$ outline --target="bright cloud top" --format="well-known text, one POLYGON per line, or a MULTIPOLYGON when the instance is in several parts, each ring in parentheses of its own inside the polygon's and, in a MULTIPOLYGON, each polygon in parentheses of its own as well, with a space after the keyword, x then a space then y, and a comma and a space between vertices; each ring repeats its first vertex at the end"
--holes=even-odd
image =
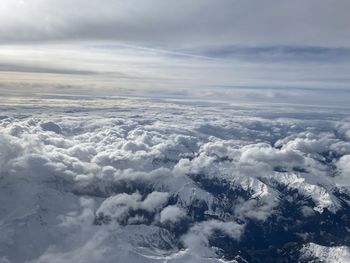
MULTIPOLYGON (((3 108, 0 124, 2 133, 0 139, 0 195, 2 202, 0 213, 0 250, 4 262, 21 262, 25 260, 36 262, 111 262, 118 259, 139 262, 189 262, 222 262, 219 258, 232 259, 245 249, 252 251, 262 244, 268 246, 275 245, 274 232, 267 232, 260 237, 273 236, 271 240, 254 241, 254 229, 261 227, 261 231, 282 231, 278 227, 268 228, 266 224, 284 225, 284 237, 297 240, 301 244, 298 249, 307 255, 318 255, 316 250, 309 251, 313 244, 325 239, 318 236, 320 228, 328 234, 327 242, 337 242, 340 234, 326 224, 333 224, 341 217, 343 222, 350 220, 345 200, 349 200, 350 172, 347 162, 350 155, 350 120, 338 110, 309 109, 306 116, 303 108, 285 108, 286 112, 278 113, 271 107, 236 107, 225 104, 193 104, 140 100, 116 100, 112 109, 99 109, 75 107, 52 108, 44 114, 41 108, 27 108, 23 111, 3 108), (222 245, 227 242, 231 244, 229 251, 222 245), (317 229, 310 228, 308 224, 317 225, 317 229), (300 234, 307 226, 308 233, 300 234)), ((344 236, 347 232, 345 223, 336 225, 344 236)))

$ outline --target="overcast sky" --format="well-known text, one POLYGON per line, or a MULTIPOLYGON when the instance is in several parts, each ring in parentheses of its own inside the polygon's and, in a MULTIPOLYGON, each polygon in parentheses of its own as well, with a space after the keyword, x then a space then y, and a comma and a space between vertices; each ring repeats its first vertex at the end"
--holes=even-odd
POLYGON ((308 45, 333 47, 350 46, 350 17, 348 13, 350 9, 350 2, 346 0, 234 0, 179 0, 175 1, 165 0, 88 0, 2 0, 0 4, 0 22, 1 26, 0 35, 2 42, 20 42, 33 40, 62 40, 101 39, 125 41, 133 41, 143 43, 157 43, 173 45, 247 45, 251 46, 264 45, 308 45))
POLYGON ((86 85, 98 81, 105 83, 105 88, 144 89, 157 87, 173 91, 203 86, 215 87, 226 86, 300 88, 312 88, 345 89, 349 88, 350 54, 350 1, 346 0, 188 0, 169 1, 165 0, 88 0, 0 0, 0 82, 3 91, 12 83, 20 80, 22 85, 43 82, 86 85))

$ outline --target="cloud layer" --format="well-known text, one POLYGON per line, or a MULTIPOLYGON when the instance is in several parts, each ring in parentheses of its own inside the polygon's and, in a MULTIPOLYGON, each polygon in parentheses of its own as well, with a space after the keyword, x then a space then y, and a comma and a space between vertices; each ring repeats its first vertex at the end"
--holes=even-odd
POLYGON ((91 42, 92 43, 19 45, 0 46, 0 94, 4 103, 9 100, 8 97, 25 97, 54 98, 72 96, 88 97, 93 100, 97 97, 126 96, 169 98, 180 98, 229 101, 251 103, 261 102, 278 103, 294 103, 311 105, 347 106, 350 95, 349 87, 350 53, 348 49, 283 48, 279 47, 263 48, 221 48, 212 50, 188 49, 168 50, 109 43, 91 42))
POLYGON ((175 42, 184 45, 212 44, 259 45, 305 45, 342 46, 350 46, 350 37, 347 29, 350 21, 346 11, 350 8, 347 0, 326 1, 281 1, 271 0, 262 2, 258 1, 223 0, 219 2, 211 0, 179 1, 172 1, 150 0, 141 2, 135 1, 107 0, 103 2, 95 0, 87 2, 82 0, 66 1, 48 1, 38 0, 16 1, 5 0, 1 2, 0 25, 0 39, 4 42, 8 41, 65 40, 100 39, 127 41, 133 41, 145 43, 166 43, 171 44, 175 42))
MULTIPOLYGON (((4 262, 68 262, 111 262, 122 259, 138 262, 154 262, 167 260, 171 262, 219 262, 219 258, 231 259, 237 256, 249 246, 253 250, 252 232, 255 226, 268 232, 267 225, 276 224, 273 231, 281 231, 277 226, 284 226, 284 235, 302 244, 319 242, 319 230, 326 231, 329 242, 348 242, 346 238, 338 237, 330 227, 318 225, 325 218, 334 225, 339 215, 344 223, 349 219, 344 202, 349 201, 350 182, 348 161, 350 154, 350 120, 337 110, 307 109, 285 108, 285 113, 278 113, 271 107, 236 107, 225 104, 192 104, 128 99, 116 101, 116 105, 107 110, 75 107, 53 108, 42 114, 43 108, 12 109, 4 108, 1 118, 0 155, 0 197, 2 201, 0 213, 0 250, 4 262), (308 228, 301 238, 300 230, 308 228), (226 243, 231 244, 230 249, 224 248, 226 243), (316 223, 316 230, 308 227, 316 223)), ((269 238, 273 233, 267 232, 259 244, 271 245, 269 238)), ((346 234, 345 223, 336 226, 346 234)))
POLYGON ((72 95, 82 94, 95 96, 112 95, 142 96, 189 97, 196 93, 215 100, 230 99, 253 102, 270 101, 310 104, 346 104, 349 99, 350 41, 349 29, 350 22, 347 11, 350 7, 348 0, 312 0, 304 1, 270 0, 266 1, 242 0, 221 0, 167 1, 157 0, 135 1, 112 0, 102 1, 92 0, 88 2, 80 0, 69 1, 39 0, 3 0, 0 5, 0 96, 25 96, 38 93, 72 95))

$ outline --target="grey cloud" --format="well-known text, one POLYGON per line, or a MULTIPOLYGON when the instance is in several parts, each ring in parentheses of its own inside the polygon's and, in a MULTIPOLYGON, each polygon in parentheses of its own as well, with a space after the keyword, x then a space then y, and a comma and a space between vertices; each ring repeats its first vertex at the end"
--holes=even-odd
POLYGON ((345 46, 350 46, 349 34, 347 29, 350 21, 346 11, 350 8, 348 1, 343 0, 331 1, 277 1, 273 0, 265 1, 232 1, 228 0, 216 1, 211 0, 199 1, 163 1, 157 0, 141 1, 123 1, 119 0, 99 1, 53 1, 32 0, 28 1, 4 1, 2 5, 0 34, 2 41, 51 40, 68 39, 72 40, 91 39, 110 39, 148 43, 164 43, 171 44, 175 41, 182 45, 214 44, 223 43, 243 45, 269 45, 273 44, 302 45, 345 46))
POLYGON ((0 95, 15 96, 43 93, 47 94, 103 96, 135 96, 180 98, 187 97, 217 100, 230 100, 250 102, 280 102, 310 104, 348 104, 350 47, 349 18, 345 10, 349 10, 349 2, 345 0, 278 1, 274 0, 262 1, 224 0, 164 1, 158 0, 136 1, 110 0, 101 2, 94 0, 88 2, 80 0, 69 1, 39 0, 15 1, 3 0, 0 9, 0 95))
POLYGON ((279 63, 282 61, 290 63, 300 62, 311 63, 320 63, 324 62, 343 63, 348 61, 350 57, 350 48, 332 48, 312 46, 272 46, 256 47, 222 46, 220 47, 209 47, 206 49, 201 49, 191 50, 192 53, 214 58, 228 58, 254 62, 259 61, 263 61, 268 64, 272 62, 279 63))
POLYGON ((243 56, 239 52, 232 55, 228 54, 223 57, 211 57, 190 54, 194 49, 178 52, 124 45, 104 45, 95 42, 83 43, 74 43, 0 46, 0 89, 2 94, 21 96, 31 94, 46 93, 46 94, 90 96, 132 96, 185 98, 220 100, 279 102, 311 104, 347 104, 349 83, 348 73, 350 65, 346 59, 347 55, 346 51, 336 52, 332 49, 322 49, 327 55, 319 57, 318 51, 314 54, 314 48, 310 48, 305 51, 294 48, 299 51, 286 51, 273 48, 266 51, 257 51, 247 48, 243 56), (300 53, 306 52, 308 59, 302 59, 300 53), (172 53, 183 54, 177 57, 172 53))
POLYGON ((69 75, 73 74, 80 75, 91 75, 97 73, 92 71, 84 70, 67 69, 51 68, 46 68, 38 66, 24 66, 9 64, 0 64, 0 72, 11 72, 32 73, 37 73, 58 74, 62 74, 69 75))

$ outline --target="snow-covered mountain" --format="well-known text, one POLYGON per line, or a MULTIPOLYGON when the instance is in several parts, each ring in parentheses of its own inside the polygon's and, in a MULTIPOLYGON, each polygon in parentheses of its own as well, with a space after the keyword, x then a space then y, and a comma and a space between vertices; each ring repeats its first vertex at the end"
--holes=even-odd
POLYGON ((315 107, 251 105, 247 106, 225 104, 159 100, 120 99, 77 103, 71 102, 35 107, 31 105, 2 106, 0 120, 0 263, 38 262, 250 262, 350 262, 350 120, 348 109, 315 107))

